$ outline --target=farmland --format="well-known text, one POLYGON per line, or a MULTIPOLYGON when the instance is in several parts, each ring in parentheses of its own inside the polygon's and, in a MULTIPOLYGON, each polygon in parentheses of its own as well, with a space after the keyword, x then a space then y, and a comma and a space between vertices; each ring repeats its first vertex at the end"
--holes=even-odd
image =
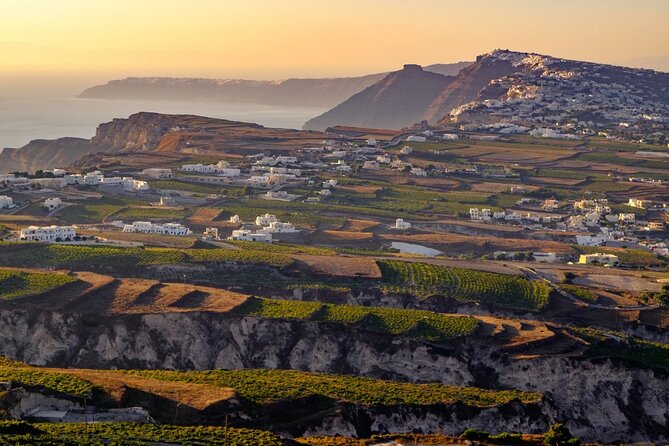
POLYGON ((389 291, 401 293, 403 292, 425 297, 433 295, 440 295, 464 302, 479 302, 513 308, 524 308, 536 310, 540 309, 548 303, 549 291, 546 285, 538 282, 531 282, 521 277, 494 273, 456 268, 443 267, 434 265, 388 260, 382 260, 378 262, 382 272, 384 288, 389 291))
POLYGON ((316 302, 293 301, 270 299, 249 298, 246 302, 234 310, 235 314, 246 316, 254 316, 266 318, 295 319, 309 320, 317 322, 352 324, 357 328, 387 334, 400 335, 417 339, 436 342, 445 342, 450 339, 473 335, 478 323, 476 319, 469 317, 451 316, 427 311, 402 309, 323 304, 316 302))
POLYGON ((41 294, 58 288, 76 281, 76 279, 65 274, 53 273, 38 273, 9 270, 0 269, 0 299, 12 299, 41 294))
POLYGON ((286 370, 243 369, 234 371, 216 370, 197 372, 162 371, 132 371, 128 373, 169 381, 183 381, 192 383, 209 384, 235 389, 241 396, 255 403, 265 404, 281 400, 305 398, 311 396, 320 396, 337 401, 343 401, 361 404, 381 404, 386 405, 409 404, 419 405, 463 403, 476 407, 486 407, 505 403, 517 398, 525 403, 540 401, 541 395, 533 392, 499 391, 434 384, 411 384, 402 382, 343 375, 333 375, 286 370))
POLYGON ((122 445, 153 445, 159 443, 181 444, 188 445, 199 444, 233 446, 284 446, 288 443, 278 436, 267 431, 253 429, 195 426, 180 426, 126 423, 94 423, 90 424, 76 423, 40 423, 30 424, 23 422, 6 422, 0 422, 0 445, 10 445, 31 444, 46 445, 65 444, 75 446, 94 446, 107 444, 122 445))

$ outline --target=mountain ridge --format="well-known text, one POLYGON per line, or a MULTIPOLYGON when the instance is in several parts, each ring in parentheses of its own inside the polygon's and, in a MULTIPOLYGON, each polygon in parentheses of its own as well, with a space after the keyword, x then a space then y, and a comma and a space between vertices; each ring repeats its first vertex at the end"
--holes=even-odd
POLYGON ((390 73, 378 82, 353 96, 327 112, 306 122, 304 129, 321 130, 336 125, 382 128, 401 128, 420 120, 426 107, 430 104, 435 95, 452 82, 454 76, 447 76, 427 71, 418 65, 408 64, 401 70, 390 73))

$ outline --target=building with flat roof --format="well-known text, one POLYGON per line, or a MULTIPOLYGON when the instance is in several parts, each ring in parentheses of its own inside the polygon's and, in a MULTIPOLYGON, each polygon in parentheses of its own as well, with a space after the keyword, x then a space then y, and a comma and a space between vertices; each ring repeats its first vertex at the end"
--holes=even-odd
POLYGON ((53 242, 70 241, 77 235, 73 226, 57 226, 53 225, 51 226, 45 226, 41 227, 37 226, 31 226, 21 229, 19 236, 21 240, 29 241, 48 242, 53 242))

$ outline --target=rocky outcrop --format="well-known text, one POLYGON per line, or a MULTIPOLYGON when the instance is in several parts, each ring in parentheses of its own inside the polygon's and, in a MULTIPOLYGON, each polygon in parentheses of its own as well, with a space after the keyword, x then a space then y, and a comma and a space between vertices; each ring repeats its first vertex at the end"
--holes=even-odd
POLYGON ((96 135, 91 139, 92 144, 103 147, 112 152, 133 151, 139 152, 146 151, 151 151, 157 148, 164 135, 176 126, 174 116, 156 113, 141 112, 122 119, 115 119, 107 123, 100 124, 96 131, 96 135))
POLYGON ((398 337, 358 331, 345 325, 289 320, 276 320, 203 313, 128 315, 102 319, 89 315, 67 315, 45 312, 0 311, 0 353, 29 363, 62 367, 198 369, 277 368, 360 375, 420 382, 439 382, 447 384, 493 388, 512 388, 543 392, 545 400, 534 415, 517 410, 497 413, 482 411, 468 416, 425 413, 415 407, 383 414, 381 409, 367 408, 367 418, 355 407, 335 418, 325 417, 319 427, 304 428, 312 432, 358 432, 364 428, 384 433, 416 426, 418 430, 484 426, 491 417, 506 417, 506 426, 536 432, 543 431, 547 421, 564 420, 572 432, 588 440, 613 441, 669 440, 669 426, 666 409, 669 405, 669 377, 665 371, 640 368, 619 361, 549 356, 515 358, 497 348, 485 337, 474 337, 444 345, 432 345, 398 337))
POLYGON ((94 152, 99 150, 88 140, 80 138, 67 137, 54 140, 34 140, 19 149, 7 148, 0 152, 0 172, 25 171, 34 171, 40 169, 50 169, 67 166, 84 155, 94 152))
POLYGON ((304 128, 322 130, 335 125, 377 128, 398 129, 411 125, 421 120, 425 110, 438 94, 452 81, 452 77, 425 71, 418 65, 405 65, 403 69, 389 74, 378 82, 357 94, 325 113, 308 121, 304 128))

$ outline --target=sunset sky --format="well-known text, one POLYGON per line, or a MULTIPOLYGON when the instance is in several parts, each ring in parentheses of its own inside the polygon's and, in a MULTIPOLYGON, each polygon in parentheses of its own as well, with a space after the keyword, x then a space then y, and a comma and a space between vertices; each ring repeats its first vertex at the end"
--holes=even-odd
POLYGON ((76 80, 105 80, 118 77, 156 75, 278 79, 288 77, 355 75, 397 69, 405 62, 425 64, 475 59, 475 55, 498 48, 532 51, 576 59, 651 67, 669 71, 669 0, 456 0, 344 0, 334 1, 300 0, 22 0, 3 3, 0 19, 0 83, 31 84, 48 75, 67 83, 76 80))

